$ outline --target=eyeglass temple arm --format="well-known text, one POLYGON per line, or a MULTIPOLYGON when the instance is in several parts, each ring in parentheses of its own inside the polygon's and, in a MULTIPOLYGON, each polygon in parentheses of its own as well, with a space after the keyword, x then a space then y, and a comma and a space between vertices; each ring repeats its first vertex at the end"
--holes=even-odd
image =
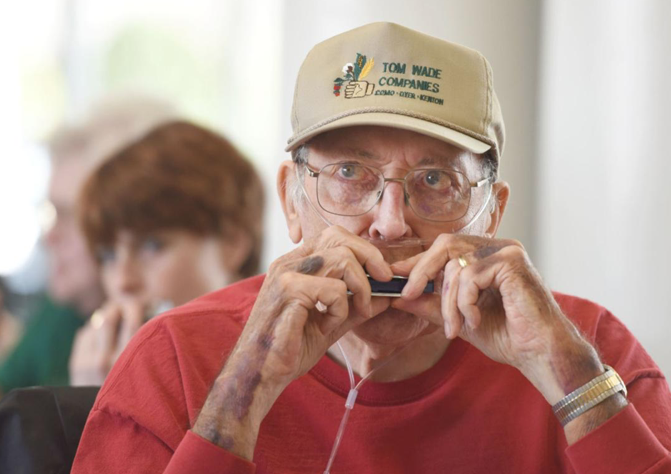
MULTIPOLYGON (((304 186, 303 180, 300 177, 299 172, 299 168, 297 165, 295 168, 296 174, 296 178, 298 181, 300 188, 306 199, 310 207, 325 224, 330 227, 334 225, 318 211, 312 202, 304 186)), ((319 176, 319 172, 316 172, 310 169, 306 162, 305 165, 310 174, 311 177, 315 177, 319 176)))

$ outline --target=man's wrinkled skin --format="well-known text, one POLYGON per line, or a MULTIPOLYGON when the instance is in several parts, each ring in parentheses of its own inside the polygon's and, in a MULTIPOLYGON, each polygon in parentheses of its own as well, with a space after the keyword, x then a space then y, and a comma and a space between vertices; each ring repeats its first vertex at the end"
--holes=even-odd
MULTIPOLYGON (((195 433, 251 461, 261 422, 285 386, 311 369, 325 353, 342 364, 341 355, 332 347, 339 339, 358 374, 364 375, 394 354, 394 359, 372 377, 379 382, 407 379, 430 368, 442 357, 452 338, 461 337, 494 360, 518 368, 551 404, 604 371, 598 356, 561 311, 519 242, 494 238, 509 196, 508 183, 498 182, 493 185, 493 204, 467 231, 460 231, 467 222, 437 223, 420 219, 405 203, 401 184, 389 183, 380 202, 367 214, 356 217, 326 216, 335 225, 329 228, 306 202, 293 202, 291 190, 295 163, 285 161, 278 172, 278 188, 292 241, 303 245, 276 260, 270 268, 244 330, 211 391, 194 428, 195 433), (410 277, 401 298, 371 297, 366 272, 379 281, 388 281, 394 274, 410 277), (393 242, 409 238, 427 239, 434 244, 411 255, 406 248, 380 250, 368 240, 393 242), (442 291, 432 294, 421 293, 427 281, 435 279, 442 282, 442 291), (259 340, 267 341, 267 352, 259 351, 259 340), (319 301, 328 308, 323 314, 315 308, 319 301), (466 268, 458 264, 459 256, 468 262, 466 268), (231 386, 243 392, 231 397, 231 386), (251 384, 249 374, 260 375, 251 384)), ((475 182, 483 177, 480 158, 444 142, 411 132, 380 127, 354 127, 323 133, 310 143, 309 164, 318 169, 331 162, 354 161, 378 166, 386 177, 401 177, 414 168, 427 165, 457 168, 475 182)), ((627 405, 625 399, 618 394, 565 426, 565 432, 570 445, 627 405)), ((309 198, 316 204, 315 181, 306 178, 305 187, 309 198)), ((486 196, 475 190, 471 207, 484 206, 486 196)))

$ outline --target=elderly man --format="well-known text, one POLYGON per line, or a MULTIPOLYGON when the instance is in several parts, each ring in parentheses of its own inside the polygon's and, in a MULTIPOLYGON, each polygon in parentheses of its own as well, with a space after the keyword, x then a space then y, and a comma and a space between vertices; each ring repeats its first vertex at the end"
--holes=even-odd
POLYGON ((661 473, 671 471, 671 395, 662 373, 628 331, 607 310, 585 300, 549 292, 519 242, 494 238, 508 200, 508 185, 496 179, 503 146, 504 129, 488 63, 479 53, 393 24, 377 22, 319 43, 307 56, 297 79, 292 118, 294 133, 288 144, 294 160, 280 165, 278 189, 292 240, 303 245, 274 262, 266 276, 247 280, 175 310, 145 326, 116 365, 101 392, 87 424, 73 472, 262 473, 333 472, 661 473))

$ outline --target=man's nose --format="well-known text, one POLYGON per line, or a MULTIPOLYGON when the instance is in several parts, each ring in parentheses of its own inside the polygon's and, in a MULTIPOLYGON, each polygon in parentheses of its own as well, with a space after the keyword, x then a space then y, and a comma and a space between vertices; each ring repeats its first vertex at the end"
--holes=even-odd
POLYGON ((370 237, 389 241, 411 236, 412 232, 406 220, 406 212, 412 212, 406 204, 404 192, 403 183, 395 181, 387 182, 381 199, 373 210, 374 218, 369 230, 370 237))

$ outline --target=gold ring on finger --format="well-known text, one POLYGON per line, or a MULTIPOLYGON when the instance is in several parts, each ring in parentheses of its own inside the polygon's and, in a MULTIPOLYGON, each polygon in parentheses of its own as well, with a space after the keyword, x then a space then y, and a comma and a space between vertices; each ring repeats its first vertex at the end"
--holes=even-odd
POLYGON ((468 266, 468 262, 467 261, 463 256, 459 256, 458 258, 458 262, 461 267, 464 268, 468 266))
POLYGON ((91 324, 94 329, 99 329, 104 325, 105 319, 102 309, 97 309, 93 314, 90 319, 91 320, 91 324))

